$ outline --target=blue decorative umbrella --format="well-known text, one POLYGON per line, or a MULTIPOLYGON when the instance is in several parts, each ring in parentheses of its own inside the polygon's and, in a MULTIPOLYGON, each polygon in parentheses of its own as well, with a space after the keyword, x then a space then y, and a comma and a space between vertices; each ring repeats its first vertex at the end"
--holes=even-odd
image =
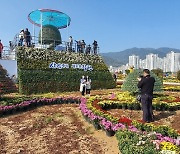
POLYGON ((28 20, 35 25, 39 26, 39 27, 43 26, 50 25, 57 27, 59 29, 65 28, 69 26, 70 24, 71 18, 69 16, 62 12, 56 10, 46 9, 37 9, 39 10, 32 11, 28 16, 28 20))
POLYGON ((56 27, 58 29, 60 29, 68 27, 70 25, 71 19, 69 16, 62 12, 56 10, 46 9, 38 9, 34 11, 33 11, 28 15, 28 19, 33 25, 37 25, 37 26, 41 27, 41 44, 42 46, 42 41, 43 37, 42 34, 42 30, 43 26, 48 26, 50 25, 56 27))

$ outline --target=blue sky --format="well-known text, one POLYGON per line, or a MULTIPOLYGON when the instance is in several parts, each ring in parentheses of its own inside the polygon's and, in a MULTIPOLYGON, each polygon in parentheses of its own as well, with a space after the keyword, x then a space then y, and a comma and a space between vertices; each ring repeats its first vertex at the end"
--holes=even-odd
MULTIPOLYGON (((41 8, 47 8, 61 11, 69 15, 72 20, 69 29, 69 34, 73 36, 76 39, 84 39, 87 43, 91 43, 95 39, 98 41, 101 52, 115 52, 134 47, 153 47, 151 48, 167 47, 180 48, 180 0, 1 0, 0 18, 0 38, 5 45, 7 45, 9 40, 12 40, 15 34, 19 32, 20 29, 28 27, 32 33, 33 25, 28 21, 27 16, 32 11, 41 8)), ((67 40, 67 30, 63 29, 61 32, 63 40, 67 40)), ((38 32, 40 28, 36 27, 36 35, 38 32)))

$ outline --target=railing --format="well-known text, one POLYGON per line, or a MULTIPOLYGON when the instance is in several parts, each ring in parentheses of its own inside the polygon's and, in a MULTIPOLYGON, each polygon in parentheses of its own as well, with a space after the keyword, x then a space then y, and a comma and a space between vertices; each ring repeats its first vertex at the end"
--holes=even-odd
POLYGON ((4 46, 2 54, 2 58, 0 59, 7 60, 15 60, 16 58, 15 51, 16 50, 12 48, 7 46, 4 46))
MULTIPOLYGON (((43 38, 41 43, 41 39, 39 37, 35 36, 31 36, 31 47, 38 48, 48 49, 48 48, 50 49, 54 49, 60 51, 76 52, 83 53, 95 54, 99 54, 99 49, 98 45, 96 48, 92 45, 86 45, 84 48, 80 45, 78 45, 77 41, 75 41, 72 43, 66 41, 62 41, 61 45, 59 42, 59 40, 52 40, 47 38, 43 38), (49 43, 46 42, 51 42, 49 43)), ((19 34, 15 34, 17 35, 14 37, 13 43, 12 41, 13 46, 20 46, 20 43, 19 34)), ((26 46, 25 41, 23 41, 23 46, 26 46)))
MULTIPOLYGON (((72 52, 77 53, 94 54, 99 54, 99 47, 95 48, 94 49, 93 45, 87 45, 83 48, 82 46, 78 46, 77 41, 73 41, 77 43, 72 43, 64 41, 62 41, 59 45, 59 41, 55 40, 46 39, 44 40, 42 39, 42 42, 38 40, 41 40, 39 37, 33 36, 32 35, 30 42, 30 46, 27 47, 30 47, 42 49, 50 49, 63 52, 72 52), (49 44, 46 42, 50 42, 49 44)), ((16 58, 16 48, 17 46, 21 46, 19 36, 19 34, 16 34, 13 41, 11 42, 11 46, 4 46, 3 52, 2 53, 2 57, 1 59, 11 60, 15 60, 16 58)), ((26 46, 26 42, 23 39, 23 43, 22 46, 26 46)))

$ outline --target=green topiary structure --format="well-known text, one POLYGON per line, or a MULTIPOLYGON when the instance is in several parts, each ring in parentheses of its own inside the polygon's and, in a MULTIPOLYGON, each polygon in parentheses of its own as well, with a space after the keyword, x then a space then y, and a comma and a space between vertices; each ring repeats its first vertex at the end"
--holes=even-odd
POLYGON ((19 80, 19 89, 20 93, 26 94, 39 93, 56 92, 71 91, 78 91, 80 86, 80 80, 83 75, 87 76, 87 75, 91 78, 92 82, 92 89, 102 89, 113 88, 116 86, 115 82, 112 77, 112 76, 107 67, 100 56, 96 55, 90 55, 74 53, 65 52, 61 52, 50 50, 30 48, 25 48, 21 47, 17 49, 18 74, 19 80), (88 66, 88 65, 92 66, 93 70, 84 70, 80 67, 71 67, 77 64, 84 65, 88 66), (54 67, 53 61, 58 68, 49 68, 50 66, 54 67), (61 68, 61 63, 63 67, 65 67, 68 63, 68 68, 61 68))
MULTIPOLYGON (((138 82, 137 78, 142 74, 142 70, 135 70, 131 73, 129 73, 127 77, 126 77, 124 82, 122 86, 122 90, 124 91, 128 91, 133 94, 135 94, 139 92, 139 90, 137 86, 138 82)), ((154 87, 154 92, 158 92, 162 91, 163 85, 163 84, 160 78, 156 76, 153 72, 151 72, 151 76, 153 76, 154 77, 156 81, 154 87)))
MULTIPOLYGON (((47 26, 43 26, 42 31, 42 43, 45 44, 52 44, 57 45, 62 43, 60 31, 54 26, 50 25, 45 25, 47 26)), ((41 43, 41 30, 39 33, 39 43, 41 43)))
POLYGON ((180 80, 180 70, 178 71, 177 72, 177 79, 180 80))
POLYGON ((3 94, 12 93, 13 92, 17 92, 17 89, 15 85, 12 80, 8 77, 7 73, 7 69, 6 71, 0 64, 0 95, 3 94))

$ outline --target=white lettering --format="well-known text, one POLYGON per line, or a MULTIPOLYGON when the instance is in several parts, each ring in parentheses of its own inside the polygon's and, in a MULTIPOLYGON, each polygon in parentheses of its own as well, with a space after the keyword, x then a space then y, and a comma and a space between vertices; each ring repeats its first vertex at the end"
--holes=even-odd
MULTIPOLYGON (((52 62, 51 64, 50 62, 49 68, 54 69, 69 69, 70 68, 69 64, 62 63, 58 63, 52 62)), ((93 69, 94 68, 90 65, 84 64, 72 64, 71 67, 73 69, 80 69, 86 71, 92 71, 93 69)))

